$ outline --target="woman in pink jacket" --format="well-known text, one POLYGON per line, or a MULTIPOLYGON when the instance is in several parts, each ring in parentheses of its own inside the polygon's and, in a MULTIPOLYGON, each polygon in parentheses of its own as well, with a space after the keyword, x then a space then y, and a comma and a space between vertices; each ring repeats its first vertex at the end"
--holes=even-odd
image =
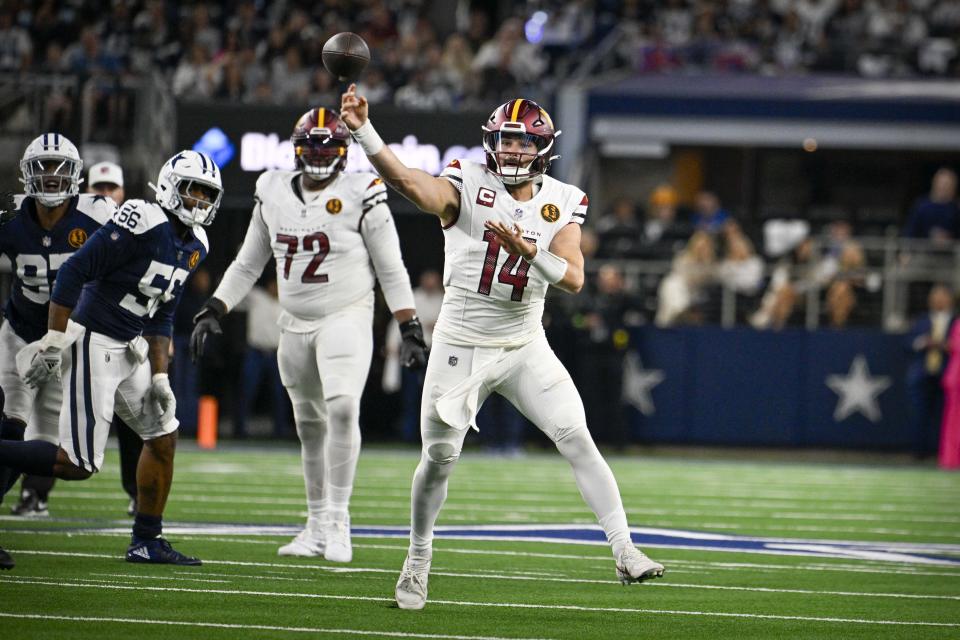
POLYGON ((945 399, 939 453, 939 465, 945 469, 960 469, 960 322, 955 322, 949 337, 947 349, 951 354, 941 382, 945 393, 945 399))

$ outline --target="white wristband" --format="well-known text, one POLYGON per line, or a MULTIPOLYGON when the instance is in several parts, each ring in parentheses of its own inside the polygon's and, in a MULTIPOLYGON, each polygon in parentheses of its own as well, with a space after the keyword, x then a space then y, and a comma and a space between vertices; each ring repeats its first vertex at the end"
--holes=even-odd
POLYGON ((40 342, 39 349, 41 351, 52 348, 61 351, 73 344, 74 340, 68 333, 50 329, 42 338, 40 342))
POLYGON ((549 284, 555 284, 564 278, 568 265, 567 261, 545 249, 538 248, 534 257, 527 262, 537 271, 542 275, 549 284))
POLYGON ((362 126, 352 132, 352 136, 360 145, 367 156, 372 156, 380 152, 385 145, 382 139, 374 128, 369 118, 362 126))
POLYGON ((155 383, 159 380, 163 379, 168 381, 169 377, 168 373, 154 373, 152 376, 152 382, 155 383))

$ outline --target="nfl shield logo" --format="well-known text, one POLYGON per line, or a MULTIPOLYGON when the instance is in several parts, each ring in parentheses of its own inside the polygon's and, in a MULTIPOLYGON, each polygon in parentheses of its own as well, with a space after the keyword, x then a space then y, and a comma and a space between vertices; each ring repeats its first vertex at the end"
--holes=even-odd
POLYGON ((452 356, 449 356, 448 361, 449 366, 456 366, 458 363, 458 357, 454 355, 450 355, 452 356))
POLYGON ((524 214, 524 210, 521 208, 516 208, 512 214, 511 213, 511 217, 515 220, 519 220, 522 218, 524 214))
POLYGON ((44 236, 41 241, 43 247, 50 247, 52 244, 52 239, 48 236, 44 236))

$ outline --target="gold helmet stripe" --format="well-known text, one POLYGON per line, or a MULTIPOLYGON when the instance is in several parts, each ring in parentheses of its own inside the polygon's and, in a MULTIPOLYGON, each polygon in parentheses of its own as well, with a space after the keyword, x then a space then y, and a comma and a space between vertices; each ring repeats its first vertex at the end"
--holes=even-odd
POLYGON ((511 122, 517 122, 517 119, 520 107, 523 101, 522 99, 516 99, 514 103, 511 115, 511 122))
POLYGON ((318 114, 318 121, 317 126, 321 128, 324 127, 325 115, 325 108, 320 107, 318 114))

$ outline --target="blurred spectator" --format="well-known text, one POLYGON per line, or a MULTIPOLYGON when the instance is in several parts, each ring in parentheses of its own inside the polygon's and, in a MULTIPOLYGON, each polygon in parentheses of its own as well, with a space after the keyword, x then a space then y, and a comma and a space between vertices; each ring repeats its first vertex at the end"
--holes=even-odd
POLYGON ((199 393, 198 380, 198 365, 191 361, 189 348, 190 338, 193 328, 193 317, 200 309, 211 293, 211 276, 205 267, 200 267, 188 278, 174 317, 173 336, 173 357, 170 369, 170 382, 177 401, 176 414, 180 424, 180 433, 186 435, 196 435, 199 393))
POLYGON ((717 234, 721 232, 724 226, 730 218, 730 214, 722 208, 719 199, 714 193, 707 191, 702 191, 696 195, 695 204, 695 211, 693 219, 694 228, 698 231, 702 231, 712 234, 717 234))
POLYGON ((957 174, 950 168, 941 168, 934 174, 929 195, 917 201, 911 210, 904 232, 905 236, 912 238, 929 239, 941 245, 947 245, 953 240, 960 238, 960 206, 957 202, 957 174))
POLYGON ((305 103, 311 87, 310 71, 303 66, 302 55, 299 48, 295 46, 288 46, 282 56, 274 59, 271 70, 273 99, 276 104, 305 103))
POLYGON ((481 46, 473 60, 472 69, 484 77, 484 93, 492 98, 496 96, 503 97, 504 92, 509 92, 514 84, 534 81, 546 70, 547 62, 537 46, 526 41, 523 36, 523 22, 518 18, 510 18, 501 25, 495 37, 481 46))
POLYGON ((717 270, 717 278, 723 285, 737 293, 751 296, 757 293, 763 281, 764 273, 764 262, 755 252, 752 244, 736 223, 731 223, 724 229, 723 236, 725 248, 724 256, 717 270))
POLYGON ((248 436, 247 423, 261 386, 266 383, 269 393, 272 412, 274 437, 284 437, 290 433, 291 419, 289 400, 281 380, 277 358, 280 334, 280 329, 277 322, 281 309, 278 299, 278 288, 275 278, 270 278, 264 287, 254 286, 237 308, 247 312, 247 345, 241 374, 240 389, 234 432, 234 438, 244 438, 248 436))
POLYGON ((452 105, 452 97, 450 91, 441 85, 432 85, 428 80, 428 73, 423 69, 416 69, 407 84, 398 89, 394 97, 395 104, 400 107, 412 110, 430 110, 449 109, 452 105))
POLYGON ((0 12, 0 71, 23 71, 31 67, 33 52, 33 45, 30 34, 24 29, 14 23, 14 14, 11 9, 4 7, 0 12))
POLYGON ((111 162, 100 162, 90 167, 86 181, 88 192, 105 196, 112 199, 118 206, 123 204, 125 196, 123 172, 120 166, 111 162))
POLYGON ((691 231, 688 226, 677 219, 677 193, 670 185, 659 185, 652 193, 649 200, 649 207, 639 238, 637 257, 652 259, 669 259, 676 253, 678 246, 683 244, 689 238, 691 231))
POLYGON ((582 306, 576 324, 581 330, 582 352, 582 377, 592 382, 584 388, 584 399, 588 423, 601 439, 615 443, 619 447, 625 446, 629 440, 622 394, 624 359, 630 340, 629 329, 644 323, 638 301, 632 298, 626 287, 623 273, 614 265, 605 265, 598 271, 592 292, 579 302, 582 306))
POLYGON ((619 197, 614 201, 611 212, 601 217, 596 229, 599 239, 598 257, 605 258, 623 258, 632 257, 637 253, 641 239, 641 229, 634 202, 627 197, 619 197))
POLYGON ((524 433, 529 422, 508 400, 498 393, 492 393, 486 399, 477 414, 476 422, 481 440, 488 453, 510 457, 517 457, 523 455, 524 433))
POLYGON ((658 326, 665 327, 682 323, 697 322, 696 306, 704 301, 706 288, 714 279, 716 249, 711 235, 704 231, 697 231, 692 236, 683 251, 675 257, 670 272, 661 282, 658 289, 658 306, 655 321, 658 326))
POLYGON ((465 36, 459 33, 454 33, 447 38, 443 50, 441 61, 441 69, 445 77, 446 82, 458 93, 462 93, 468 78, 472 75, 471 67, 473 60, 473 53, 465 36))
MULTIPOLYGON (((836 273, 827 289, 825 305, 829 326, 833 328, 842 328, 846 327, 857 304, 857 298, 856 289, 863 288, 867 284, 865 268, 866 264, 865 254, 861 245, 853 240, 848 240, 843 246, 837 261, 836 273)), ((830 260, 829 255, 823 262, 830 260)))
POLYGON ((942 378, 942 385, 944 392, 944 412, 941 428, 939 452, 939 466, 945 469, 960 469, 960 322, 954 322, 949 337, 947 347, 950 357, 942 378))
POLYGON ((915 321, 905 339, 907 350, 913 354, 906 375, 906 384, 911 406, 911 427, 915 438, 914 453, 917 458, 921 459, 935 452, 936 442, 943 416, 944 389, 941 384, 949 353, 947 342, 956 319, 954 313, 953 294, 946 285, 935 285, 930 291, 928 299, 928 311, 915 321))
POLYGON ((811 288, 822 289, 832 281, 838 270, 838 262, 830 259, 822 259, 815 253, 813 240, 807 236, 798 240, 796 246, 780 259, 774 269, 758 310, 750 318, 751 325, 759 329, 771 328, 777 330, 784 328, 803 297, 811 288))
POLYGON ((184 58, 177 67, 172 78, 172 90, 175 96, 191 100, 200 100, 213 97, 219 83, 219 77, 216 69, 209 61, 209 56, 205 48, 200 45, 192 45, 189 58, 184 58))
MULTIPOLYGON (((358 84, 357 93, 366 97, 367 101, 371 104, 377 104, 387 102, 392 98, 392 90, 389 84, 385 80, 383 73, 380 69, 375 67, 366 71, 362 79, 358 84)), ((323 76, 333 78, 328 74, 324 73, 323 76)), ((339 101, 339 95, 336 100, 339 101)))
MULTIPOLYGON (((402 414, 400 428, 402 438, 409 442, 417 442, 420 432, 420 416, 421 396, 425 370, 415 370, 400 366, 399 353, 401 340, 398 326, 395 321, 391 321, 387 328, 383 385, 385 391, 390 393, 400 389, 402 393, 402 414)), ((432 333, 439 315, 443 296, 442 278, 440 273, 434 270, 426 270, 420 275, 418 286, 413 289, 416 312, 423 327, 425 341, 429 349, 432 342, 432 333)))

